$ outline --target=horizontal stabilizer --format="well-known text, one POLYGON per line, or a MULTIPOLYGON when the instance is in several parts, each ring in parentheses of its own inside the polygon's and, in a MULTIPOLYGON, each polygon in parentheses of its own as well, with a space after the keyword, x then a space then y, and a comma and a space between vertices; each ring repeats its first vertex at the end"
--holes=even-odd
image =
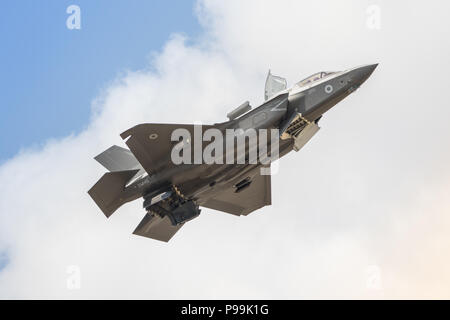
POLYGON ((168 216, 162 218, 156 215, 150 214, 152 213, 147 213, 143 219, 134 231, 133 234, 139 235, 145 237, 150 238, 161 241, 168 242, 174 235, 184 224, 173 226, 168 216))
POLYGON ((143 168, 131 152, 127 149, 114 145, 109 148, 94 158, 97 161, 107 169, 112 172, 125 170, 138 169, 143 168))
POLYGON ((123 195, 126 183, 135 176, 139 169, 130 170, 113 172, 105 173, 102 178, 87 192, 107 217, 111 216, 119 207, 125 203, 135 199, 126 199, 123 195))

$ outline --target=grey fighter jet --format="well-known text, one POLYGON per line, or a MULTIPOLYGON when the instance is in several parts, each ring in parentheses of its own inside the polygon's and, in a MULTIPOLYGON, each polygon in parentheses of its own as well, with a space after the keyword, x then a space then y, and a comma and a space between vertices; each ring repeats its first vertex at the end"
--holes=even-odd
POLYGON ((293 150, 298 151, 312 138, 319 129, 318 123, 324 113, 357 89, 373 72, 378 64, 372 64, 340 72, 319 72, 287 88, 286 79, 268 73, 264 94, 265 102, 252 110, 248 101, 228 114, 229 121, 211 125, 171 124, 139 124, 120 134, 129 149, 113 146, 97 156, 96 160, 109 170, 88 192, 106 216, 110 216, 123 204, 141 198, 146 214, 135 230, 134 234, 166 242, 187 222, 200 214, 200 206, 239 216, 248 214, 271 203, 271 175, 262 169, 269 169, 273 161, 293 150), (205 162, 205 153, 213 136, 218 143, 214 146, 225 146, 225 152, 214 151, 210 153, 214 158, 213 162, 205 162), (251 155, 260 154, 262 149, 271 151, 257 161, 250 161, 251 155), (231 129, 232 144, 225 139, 218 142, 218 134, 228 137, 231 129), (233 143, 243 135, 244 149, 233 143), (251 136, 246 134, 252 130, 256 133, 256 144, 251 142, 251 136), (270 141, 263 147, 263 140, 270 141))

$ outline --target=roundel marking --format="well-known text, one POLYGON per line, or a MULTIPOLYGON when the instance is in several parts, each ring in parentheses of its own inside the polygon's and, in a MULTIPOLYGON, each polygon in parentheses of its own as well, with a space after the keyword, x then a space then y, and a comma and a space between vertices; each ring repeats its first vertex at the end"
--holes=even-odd
POLYGON ((154 133, 153 133, 149 135, 149 139, 154 140, 158 138, 158 134, 154 133))
POLYGON ((328 92, 328 94, 332 92, 333 90, 333 86, 329 84, 327 85, 326 85, 324 89, 327 94, 328 92))

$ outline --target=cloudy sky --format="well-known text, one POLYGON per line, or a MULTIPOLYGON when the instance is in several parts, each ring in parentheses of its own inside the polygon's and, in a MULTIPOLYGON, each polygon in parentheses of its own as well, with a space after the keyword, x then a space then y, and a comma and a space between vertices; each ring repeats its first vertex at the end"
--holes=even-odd
POLYGON ((48 0, 38 8, 25 0, 21 7, 7 7, 13 18, 21 12, 40 12, 18 23, 2 22, 2 41, 16 50, 1 62, 11 74, 11 82, 3 83, 2 126, 0 184, 0 298, 410 298, 450 298, 450 125, 450 106, 446 98, 450 68, 449 2, 436 0, 400 2, 384 1, 204 1, 181 5, 180 1, 152 6, 141 0, 132 6, 101 1, 94 5, 81 0, 81 30, 68 30, 65 23, 67 2, 57 7, 48 0), (225 120, 226 113, 247 99, 254 107, 262 103, 264 81, 268 69, 287 78, 289 85, 317 71, 337 71, 368 63, 380 63, 371 78, 356 92, 327 113, 320 122, 322 129, 305 148, 282 159, 279 172, 272 177, 272 205, 243 218, 203 208, 201 216, 185 225, 168 244, 130 234, 143 216, 140 200, 124 206, 107 220, 86 193, 105 170, 91 158, 113 144, 125 146, 118 134, 141 122, 219 122, 225 120), (29 41, 10 37, 17 28, 29 41), (29 45, 38 36, 46 39, 29 45))

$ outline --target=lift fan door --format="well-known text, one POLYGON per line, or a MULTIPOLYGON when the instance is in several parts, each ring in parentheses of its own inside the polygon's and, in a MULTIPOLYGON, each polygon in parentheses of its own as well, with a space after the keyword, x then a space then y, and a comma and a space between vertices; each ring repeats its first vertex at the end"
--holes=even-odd
POLYGON ((287 83, 286 79, 281 77, 277 76, 271 74, 270 69, 269 71, 266 79, 264 96, 265 100, 267 100, 279 92, 285 90, 287 87, 287 83))

